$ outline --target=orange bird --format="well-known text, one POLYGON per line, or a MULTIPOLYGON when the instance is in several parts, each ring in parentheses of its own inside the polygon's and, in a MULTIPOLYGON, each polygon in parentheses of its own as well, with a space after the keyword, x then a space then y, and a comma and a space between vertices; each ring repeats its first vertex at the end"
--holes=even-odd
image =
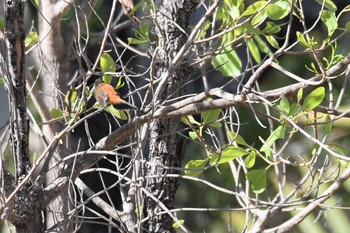
POLYGON ((135 105, 131 104, 126 101, 122 99, 118 92, 114 89, 114 87, 110 85, 105 83, 100 79, 97 79, 95 83, 95 89, 94 94, 95 98, 100 105, 104 108, 111 104, 113 105, 117 105, 118 107, 116 108, 121 109, 131 109, 138 110, 138 109, 135 105))

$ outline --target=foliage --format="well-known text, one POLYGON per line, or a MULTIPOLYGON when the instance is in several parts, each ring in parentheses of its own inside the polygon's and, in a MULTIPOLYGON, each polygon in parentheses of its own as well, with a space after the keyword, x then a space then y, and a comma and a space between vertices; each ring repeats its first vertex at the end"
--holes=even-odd
MULTIPOLYGON (((64 126, 43 147, 41 152, 29 151, 36 158, 31 161, 33 167, 44 173, 53 167, 43 162, 49 153, 57 154, 52 146, 62 145, 74 137, 73 131, 83 128, 75 152, 67 147, 67 157, 55 162, 53 166, 61 168, 62 174, 70 174, 68 189, 75 209, 63 215, 69 218, 80 216, 85 224, 89 223, 83 213, 87 208, 96 218, 96 222, 123 231, 133 231, 119 216, 133 216, 129 219, 140 232, 151 217, 164 215, 172 217, 172 228, 185 232, 214 231, 278 232, 314 230, 320 232, 338 232, 349 216, 345 209, 350 205, 348 181, 350 176, 348 143, 349 117, 348 83, 350 58, 348 46, 350 5, 341 4, 331 0, 304 1, 300 0, 252 1, 245 0, 201 1, 193 15, 193 24, 186 28, 177 23, 176 15, 167 15, 166 8, 151 0, 142 0, 124 17, 115 13, 117 8, 99 3, 82 17, 79 12, 83 7, 62 10, 60 29, 68 28, 70 24, 79 25, 79 29, 72 39, 73 43, 67 50, 74 62, 70 67, 75 73, 66 90, 60 90, 59 106, 47 106, 46 111, 40 111, 40 105, 27 108, 45 120, 43 112, 50 116, 49 121, 33 125, 33 132, 46 140, 39 126, 58 121, 64 126), (148 134, 152 126, 169 127, 180 124, 175 133, 178 140, 171 148, 184 146, 183 167, 173 167, 182 161, 161 165, 162 158, 149 158, 149 152, 156 148, 169 148, 155 139, 169 135, 148 134), (128 101, 139 104, 141 111, 122 111, 110 106, 103 109, 95 100, 93 79, 97 77, 124 93, 128 101), (90 173, 99 178, 93 191, 79 183, 80 175, 90 173), (176 187, 180 181, 175 207, 162 199, 175 195, 156 188, 176 187), (95 153, 96 158, 89 159, 95 164, 100 160, 109 165, 90 168, 92 164, 85 165, 79 150, 84 154, 95 153), (176 96, 176 91, 167 95, 162 93, 175 85, 182 74, 188 80, 178 89, 184 96, 176 96), (157 25, 164 16, 171 21, 170 31, 159 31, 157 25), (91 201, 103 212, 109 215, 109 219, 86 205, 91 201), (148 208, 149 201, 154 201, 159 209, 153 216, 148 208), (162 177, 147 177, 147 170, 160 171, 162 177), (121 39, 118 29, 126 24, 127 37, 121 39), (88 49, 93 49, 92 43, 99 43, 94 56, 88 54, 88 49), (169 48, 174 45, 182 45, 175 53, 168 53, 169 48), (314 18, 308 13, 311 6, 318 15, 314 18), (160 179, 166 183, 155 184, 153 179, 160 179), (96 199, 103 197, 103 204, 98 205, 96 199), (80 141, 86 141, 86 148, 81 148, 80 141), (120 203, 114 203, 115 191, 120 203), (112 16, 105 20, 105 10, 112 16), (76 189, 87 195, 76 195, 76 189), (164 118, 174 120, 163 123, 164 118), (186 72, 178 71, 187 66, 186 72), (86 21, 74 21, 86 17, 86 21), (165 60, 157 60, 159 54, 165 60), (96 115, 103 117, 93 121, 96 115), (96 131, 102 134, 95 138, 96 131)), ((26 54, 35 57, 45 39, 34 23, 25 40, 26 54)), ((44 84, 42 66, 37 64, 32 71, 44 84)), ((33 91, 44 91, 35 80, 28 92, 34 103, 33 91)), ((77 221, 75 228, 81 227, 77 221)))

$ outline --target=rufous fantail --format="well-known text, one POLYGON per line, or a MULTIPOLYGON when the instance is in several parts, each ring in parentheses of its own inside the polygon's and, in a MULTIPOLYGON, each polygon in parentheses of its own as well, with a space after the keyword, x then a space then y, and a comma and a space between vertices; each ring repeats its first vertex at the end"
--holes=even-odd
POLYGON ((100 79, 99 79, 95 81, 95 87, 94 94, 95 98, 100 105, 104 108, 111 104, 116 106, 117 109, 131 109, 138 110, 138 108, 134 105, 129 103, 121 98, 121 97, 114 87, 106 83, 105 83, 100 79))

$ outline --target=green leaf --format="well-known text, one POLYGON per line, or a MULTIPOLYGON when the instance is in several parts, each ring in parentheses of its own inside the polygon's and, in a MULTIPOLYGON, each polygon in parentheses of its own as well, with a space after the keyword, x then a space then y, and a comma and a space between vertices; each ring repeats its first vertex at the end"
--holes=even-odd
POLYGON ((37 158, 37 154, 35 151, 31 157, 31 160, 34 164, 36 162, 37 158))
POLYGON ((0 30, 2 30, 3 31, 5 27, 5 22, 3 17, 1 17, 0 20, 0 30))
POLYGON ((228 135, 230 139, 231 140, 235 140, 235 141, 237 144, 249 147, 249 146, 243 138, 238 134, 232 131, 230 131, 229 130, 228 135))
POLYGON ((5 79, 2 77, 0 77, 0 85, 4 84, 5 83, 5 79))
POLYGON ((247 45, 250 52, 254 59, 257 63, 261 63, 261 58, 259 49, 256 44, 252 38, 251 38, 247 40, 247 45))
POLYGON ((326 26, 328 31, 328 36, 331 36, 337 28, 338 27, 338 23, 334 12, 326 11, 328 10, 323 10, 321 14, 321 19, 326 26))
POLYGON ((343 146, 339 144, 326 144, 330 149, 337 153, 341 155, 346 156, 346 153, 343 146))
POLYGON ((254 14, 259 11, 266 5, 266 1, 258 1, 254 3, 250 5, 249 5, 243 13, 242 16, 248 16, 254 14))
POLYGON ((254 166, 255 165, 256 157, 256 153, 252 152, 247 156, 247 158, 245 160, 245 166, 246 168, 250 168, 254 166))
POLYGON ((197 133, 193 131, 191 131, 190 130, 189 135, 192 139, 196 139, 197 137, 197 133))
POLYGON ((78 96, 78 92, 75 90, 71 91, 73 90, 69 90, 66 95, 65 98, 65 103, 74 103, 78 96))
POLYGON ((260 12, 254 16, 251 22, 251 24, 255 26, 255 25, 259 24, 264 21, 265 21, 265 20, 267 17, 267 15, 265 11, 262 11, 260 12))
POLYGON ((147 21, 143 21, 140 26, 140 31, 142 34, 144 39, 145 38, 148 42, 149 40, 149 31, 150 33, 149 25, 147 21))
POLYGON ((251 182, 252 186, 252 191, 257 194, 259 194, 265 191, 266 187, 266 170, 264 169, 261 169, 257 170, 253 170, 248 172, 246 176, 249 181, 251 182))
POLYGON ((141 8, 144 4, 142 1, 142 3, 140 2, 135 5, 134 6, 128 14, 129 16, 133 16, 137 10, 141 8))
POLYGON ((200 125, 200 123, 194 119, 195 118, 191 115, 187 115, 189 116, 183 116, 180 118, 181 122, 182 122, 187 125, 189 126, 194 125, 200 125))
POLYGON ((240 12, 238 7, 234 6, 230 8, 229 15, 233 21, 237 20, 240 16, 240 12))
POLYGON ((277 40, 276 40, 274 36, 270 35, 265 35, 265 37, 267 40, 271 45, 273 47, 277 49, 279 49, 279 44, 277 40))
POLYGON ((303 90, 301 87, 298 91, 297 96, 297 103, 299 104, 302 98, 303 94, 303 90))
POLYGON ((215 69, 219 71, 225 76, 230 76, 235 77, 241 74, 242 64, 241 60, 235 51, 228 46, 228 47, 224 48, 221 54, 216 55, 211 61, 212 64, 214 68, 215 69))
POLYGON ((108 53, 104 52, 104 54, 103 52, 100 59, 100 63, 101 71, 104 72, 115 72, 116 70, 116 68, 115 63, 113 59, 108 53))
POLYGON ((119 77, 118 84, 117 82, 116 89, 118 89, 124 86, 125 84, 125 82, 124 82, 122 77, 119 77))
POLYGON ((61 110, 54 108, 53 107, 50 111, 50 114, 52 118, 58 118, 63 116, 63 112, 61 110))
POLYGON ((224 0, 225 5, 229 8, 231 8, 233 5, 233 1, 231 0, 224 0))
POLYGON ((288 112, 288 116, 292 116, 296 114, 298 111, 299 113, 300 108, 299 110, 299 105, 297 103, 293 103, 292 105, 291 103, 289 114, 288 112))
POLYGON ((313 109, 319 105, 320 105, 323 100, 325 96, 325 88, 323 87, 318 87, 308 95, 306 96, 303 104, 302 105, 302 109, 306 111, 312 110, 313 109))
POLYGON ((278 105, 277 104, 277 108, 285 114, 288 114, 290 110, 290 105, 288 99, 284 97, 282 97, 278 105))
POLYGON ((304 36, 301 32, 297 31, 296 33, 298 42, 305 46, 305 47, 309 48, 311 47, 310 43, 306 40, 304 36))
POLYGON ((205 111, 201 113, 202 122, 204 125, 215 122, 218 118, 221 112, 221 109, 213 109, 215 110, 205 111))
POLYGON ((350 21, 345 24, 345 29, 349 29, 350 27, 350 21))
POLYGON ((280 125, 274 130, 265 142, 265 143, 260 149, 260 151, 265 153, 267 157, 272 155, 271 149, 270 149, 275 141, 279 139, 283 139, 285 135, 285 131, 286 127, 282 125, 280 125))
POLYGON ((327 121, 329 122, 325 124, 323 129, 323 133, 324 135, 328 135, 331 131, 333 126, 333 124, 331 120, 331 118, 329 114, 327 114, 325 120, 326 121, 327 121))
POLYGON ((119 110, 115 109, 113 105, 109 105, 111 106, 108 106, 105 110, 113 115, 117 118, 123 120, 127 120, 128 118, 126 112, 125 114, 125 110, 119 110))
MULTIPOLYGON (((103 73, 106 72, 115 72, 116 70, 116 68, 115 63, 113 59, 109 54, 104 52, 101 56, 100 61, 101 72, 103 73)), ((103 75, 102 78, 105 83, 110 84, 112 80, 112 76, 110 75, 103 75)))
POLYGON ((260 36, 254 36, 254 38, 261 52, 265 53, 266 54, 271 57, 273 54, 270 49, 267 43, 263 40, 262 40, 260 36))
POLYGON ((209 126, 216 128, 221 128, 222 127, 222 123, 218 122, 212 122, 214 123, 210 123, 209 126))
POLYGON ((185 170, 185 174, 191 176, 197 176, 203 172, 204 171, 199 169, 205 169, 204 168, 208 162, 209 159, 207 158, 203 160, 191 160, 185 165, 185 169, 197 169, 199 170, 185 170))
POLYGON ((281 27, 272 22, 266 22, 266 26, 262 31, 262 33, 267 34, 274 34, 280 32, 281 28, 281 27))
POLYGON ((131 44, 142 44, 147 42, 147 40, 143 39, 132 38, 130 37, 128 38, 127 39, 128 43, 131 44))
POLYGON ((185 220, 183 219, 179 219, 178 222, 174 222, 172 225, 173 228, 177 229, 182 225, 184 224, 185 220))
POLYGON ((331 1, 333 0, 316 0, 316 2, 317 2, 321 5, 323 5, 324 1, 325 3, 325 8, 332 12, 338 11, 337 10, 337 6, 331 1))
POLYGON ((34 45, 38 43, 39 39, 39 38, 38 34, 34 31, 32 31, 26 36, 25 41, 25 47, 27 48, 34 45))
POLYGON ((288 2, 284 1, 278 1, 278 2, 273 4, 269 4, 265 9, 267 15, 270 19, 274 20, 278 20, 282 19, 288 15, 290 11, 290 6, 288 2))
POLYGON ((223 150, 221 156, 220 160, 219 160, 218 164, 221 164, 226 163, 236 158, 241 157, 250 153, 250 152, 240 147, 233 146, 229 146, 223 150))

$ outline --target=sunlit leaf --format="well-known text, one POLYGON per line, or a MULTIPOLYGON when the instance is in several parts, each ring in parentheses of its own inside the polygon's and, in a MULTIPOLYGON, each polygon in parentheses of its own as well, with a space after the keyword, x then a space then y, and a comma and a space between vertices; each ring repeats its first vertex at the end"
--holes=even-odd
POLYGON ((252 38, 251 38, 247 40, 247 45, 250 52, 254 59, 257 63, 261 63, 261 58, 259 49, 256 44, 252 38))
POLYGON ((321 5, 323 5, 324 3, 325 8, 332 12, 338 11, 337 10, 337 6, 331 1, 333 0, 316 0, 316 2, 317 2, 321 5))
POLYGON ((111 105, 107 107, 106 110, 107 111, 113 115, 117 118, 123 120, 127 120, 128 118, 126 112, 125 114, 125 110, 118 110, 113 107, 113 105, 111 105))
POLYGON ((197 137, 197 133, 192 131, 191 132, 190 130, 189 135, 192 139, 196 139, 197 137))
POLYGON ((25 41, 25 47, 27 48, 36 44, 37 42, 38 44, 39 38, 38 34, 34 31, 32 31, 26 36, 25 41))
POLYGON ((229 48, 224 48, 226 49, 223 49, 222 53, 215 56, 211 61, 212 65, 213 65, 214 69, 218 70, 225 76, 229 76, 234 77, 238 76, 241 72, 242 67, 242 63, 241 60, 238 55, 233 49, 229 48))
POLYGON ((183 219, 179 219, 178 222, 174 222, 172 225, 173 228, 178 229, 183 223, 184 225, 185 220, 183 219))
POLYGON ((288 15, 290 11, 290 4, 286 1, 278 1, 277 3, 269 4, 265 9, 267 15, 270 19, 274 20, 278 20, 282 19, 288 15))
POLYGON ((240 12, 238 7, 234 6, 230 8, 229 14, 232 20, 237 20, 240 16, 240 12))
POLYGON ((281 28, 281 27, 272 22, 267 22, 266 25, 266 27, 261 31, 265 34, 274 34, 280 32, 281 28))
POLYGON ((331 36, 337 28, 338 27, 338 23, 334 11, 333 13, 329 11, 325 10, 323 10, 321 14, 321 19, 326 26, 328 31, 328 36, 331 36))
POLYGON ((58 118, 63 116, 63 114, 64 116, 63 111, 60 110, 55 108, 53 108, 50 110, 50 114, 52 118, 58 118))
POLYGON ((306 96, 304 101, 302 105, 302 109, 308 111, 313 109, 319 105, 320 105, 323 100, 325 96, 325 88, 323 87, 318 87, 308 95, 306 96))
POLYGON ((304 36, 301 32, 297 31, 296 33, 298 42, 305 46, 305 47, 309 47, 307 48, 311 47, 310 43, 306 40, 304 36))
POLYGON ((265 20, 267 17, 267 15, 265 11, 262 11, 260 12, 254 16, 251 22, 251 24, 255 26, 255 25, 259 24, 264 21, 265 21, 265 20))
POLYGON ((271 149, 270 149, 275 141, 279 139, 283 139, 285 135, 285 131, 286 127, 282 125, 280 125, 274 130, 265 142, 265 143, 260 149, 260 151, 265 153, 267 157, 272 155, 271 149))
POLYGON ((236 158, 241 157, 250 153, 250 152, 240 147, 233 146, 229 146, 223 150, 221 156, 220 160, 219 160, 218 164, 221 164, 226 163, 236 158))
POLYGON ((115 63, 113 59, 109 54, 104 52, 104 54, 103 52, 100 59, 100 63, 101 71, 104 72, 115 72, 116 70, 116 68, 115 63))
POLYGON ((210 123, 209 126, 216 128, 221 128, 222 127, 222 123, 220 122, 212 122, 214 123, 210 123))
POLYGON ((279 49, 279 47, 280 47, 278 42, 275 38, 274 36, 270 35, 265 35, 265 37, 272 47, 277 48, 275 49, 279 49))
POLYGON ((259 194, 265 191, 266 187, 266 170, 264 169, 260 169, 258 170, 253 170, 248 172, 246 176, 247 178, 251 183, 252 191, 257 194, 259 194))
POLYGON ((78 94, 79 93, 75 90, 71 91, 73 90, 69 90, 66 95, 65 98, 65 102, 68 103, 74 103, 77 98, 78 94))
POLYGON ((252 152, 246 157, 245 162, 245 166, 246 168, 250 168, 254 166, 255 164, 256 158, 256 154, 253 152, 252 152))
POLYGON ((248 16, 254 14, 260 10, 266 5, 266 1, 258 1, 254 3, 250 5, 249 5, 243 13, 242 16, 248 16))
POLYGON ((185 166, 186 169, 195 169, 193 170, 185 170, 185 174, 191 176, 197 176, 203 172, 203 170, 202 170, 206 165, 207 164, 209 159, 207 158, 208 159, 200 160, 190 160, 185 166))
POLYGON ((182 122, 187 125, 189 126, 194 125, 200 125, 200 123, 194 119, 195 118, 191 115, 187 115, 189 116, 183 116, 180 118, 181 122, 182 122))
POLYGON ((215 122, 218 118, 221 112, 221 109, 213 109, 215 110, 205 111, 201 113, 202 123, 205 125, 206 124, 215 122))
POLYGON ((282 97, 278 105, 277 104, 277 108, 281 111, 286 114, 288 114, 290 110, 290 105, 288 99, 284 97, 282 97))
POLYGON ((262 39, 261 40, 260 36, 254 36, 254 38, 258 46, 260 51, 266 54, 271 57, 273 54, 267 43, 262 39))
POLYGON ((120 77, 116 86, 116 89, 118 89, 124 86, 125 84, 125 82, 124 82, 122 77, 120 77))
POLYGON ((297 103, 293 103, 292 105, 291 103, 289 114, 288 112, 288 116, 292 116, 296 114, 300 109, 299 105, 297 103))
POLYGON ((127 39, 128 43, 131 44, 142 44, 147 42, 147 40, 143 39, 139 39, 130 37, 128 38, 127 39))
POLYGON ((300 103, 301 100, 303 95, 303 90, 301 87, 298 91, 297 96, 297 103, 300 103))
POLYGON ((230 132, 229 130, 228 135, 230 139, 231 140, 235 140, 236 143, 240 145, 247 146, 249 146, 246 142, 240 135, 235 132, 231 131, 230 132))
MULTIPOLYGON (((100 61, 101 72, 115 72, 116 70, 116 68, 115 63, 113 59, 109 54, 104 52, 101 56, 100 61)), ((103 75, 103 77, 102 78, 105 83, 110 84, 112 80, 112 76, 110 75, 103 75)))

